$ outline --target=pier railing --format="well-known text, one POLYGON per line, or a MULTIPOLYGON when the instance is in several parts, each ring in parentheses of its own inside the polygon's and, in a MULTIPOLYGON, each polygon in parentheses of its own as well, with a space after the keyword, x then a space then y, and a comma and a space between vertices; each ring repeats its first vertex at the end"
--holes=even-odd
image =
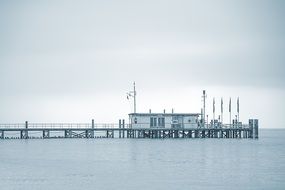
MULTIPOLYGON (((92 127, 92 123, 28 123, 28 128, 33 129, 42 129, 46 128, 55 129, 55 128, 60 129, 78 129, 82 128, 83 129, 92 128, 113 129, 117 129, 119 128, 119 124, 115 123, 94 123, 92 127)), ((223 124, 216 126, 209 124, 205 124, 205 126, 203 127, 201 126, 196 128, 204 128, 209 129, 220 128, 226 129, 229 128, 249 128, 249 124, 223 124)), ((26 124, 24 123, 8 123, 6 124, 0 124, 0 129, 22 129, 26 128, 26 124)), ((125 124, 124 128, 131 128, 131 125, 127 124, 125 124)), ((153 128, 159 128, 157 127, 150 127, 153 128)))
POLYGON ((9 128, 9 129, 12 128, 25 128, 25 123, 7 123, 5 124, 0 124, 0 128, 4 129, 9 128))
POLYGON ((215 128, 223 128, 227 129, 228 128, 249 128, 249 125, 247 124, 225 124, 217 125, 217 126, 209 124, 205 124, 205 127, 203 128, 210 128, 208 129, 215 128))
MULTIPOLYGON (((37 128, 41 129, 48 128, 52 129, 56 128, 63 129, 78 129, 83 128, 81 129, 92 128, 101 128, 108 129, 119 128, 119 124, 115 123, 94 123, 93 127, 91 123, 28 123, 28 128, 33 129, 37 129, 37 128)), ((0 129, 22 129, 26 128, 26 124, 24 123, 10 123, 8 124, 0 124, 0 129)), ((125 128, 128 128, 129 125, 127 124, 126 123, 125 128)))

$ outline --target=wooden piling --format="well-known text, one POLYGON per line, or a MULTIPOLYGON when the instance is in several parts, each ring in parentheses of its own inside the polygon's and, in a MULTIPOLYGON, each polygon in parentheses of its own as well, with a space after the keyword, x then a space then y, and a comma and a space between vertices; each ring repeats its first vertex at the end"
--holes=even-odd
POLYGON ((121 119, 119 119, 119 138, 121 138, 121 119))
POLYGON ((122 122, 123 132, 123 138, 125 138, 125 120, 123 118, 122 122))
POLYGON ((258 124, 258 120, 256 119, 254 119, 254 123, 253 127, 254 133, 254 138, 257 139, 258 137, 258 127, 259 129, 258 124))
POLYGON ((0 138, 2 139, 6 138, 4 136, 4 130, 1 130, 0 133, 0 138))

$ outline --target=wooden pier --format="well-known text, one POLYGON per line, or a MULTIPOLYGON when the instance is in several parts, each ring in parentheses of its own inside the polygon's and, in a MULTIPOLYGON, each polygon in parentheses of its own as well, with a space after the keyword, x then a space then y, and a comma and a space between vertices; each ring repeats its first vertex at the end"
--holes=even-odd
POLYGON ((119 120, 119 124, 95 124, 93 119, 91 123, 28 123, 28 122, 17 124, 0 124, 0 139, 27 139, 40 138, 44 139, 53 138, 240 138, 258 138, 258 120, 249 120, 249 125, 242 125, 238 126, 232 125, 223 125, 219 127, 212 128, 211 126, 206 126, 202 128, 132 128, 129 124, 125 124, 125 120, 119 120))

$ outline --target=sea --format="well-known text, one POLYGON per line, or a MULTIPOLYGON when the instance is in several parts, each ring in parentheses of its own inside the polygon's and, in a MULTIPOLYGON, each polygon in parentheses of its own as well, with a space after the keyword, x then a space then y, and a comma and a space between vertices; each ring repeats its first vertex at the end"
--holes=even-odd
POLYGON ((115 139, 22 139, 10 139, 0 140, 0 190, 95 190, 112 190, 116 189, 129 190, 186 190, 195 189, 199 190, 212 189, 238 190, 285 189, 285 129, 260 129, 259 139, 115 139))

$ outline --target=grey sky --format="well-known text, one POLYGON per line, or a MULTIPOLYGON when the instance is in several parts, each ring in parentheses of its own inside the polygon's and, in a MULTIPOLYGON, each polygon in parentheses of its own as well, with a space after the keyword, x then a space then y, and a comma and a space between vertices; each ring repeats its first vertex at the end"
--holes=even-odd
POLYGON ((133 80, 137 81, 139 93, 139 111, 146 111, 150 108, 155 108, 159 111, 165 108, 180 108, 176 111, 200 111, 200 93, 203 88, 208 89, 209 105, 211 96, 241 96, 241 105, 244 105, 244 120, 248 119, 247 113, 264 121, 264 125, 269 126, 272 117, 278 116, 275 126, 285 121, 282 116, 285 111, 285 61, 285 2, 273 0, 239 1, 192 1, 186 0, 176 1, 106 1, 0 1, 0 85, 1 89, 0 118, 3 122, 9 122, 27 120, 44 122, 49 121, 84 121, 93 117, 100 121, 113 122, 130 112, 129 103, 125 101, 125 93, 131 86, 133 80), (265 101, 273 103, 259 109, 250 105, 256 101, 263 105, 265 101))

